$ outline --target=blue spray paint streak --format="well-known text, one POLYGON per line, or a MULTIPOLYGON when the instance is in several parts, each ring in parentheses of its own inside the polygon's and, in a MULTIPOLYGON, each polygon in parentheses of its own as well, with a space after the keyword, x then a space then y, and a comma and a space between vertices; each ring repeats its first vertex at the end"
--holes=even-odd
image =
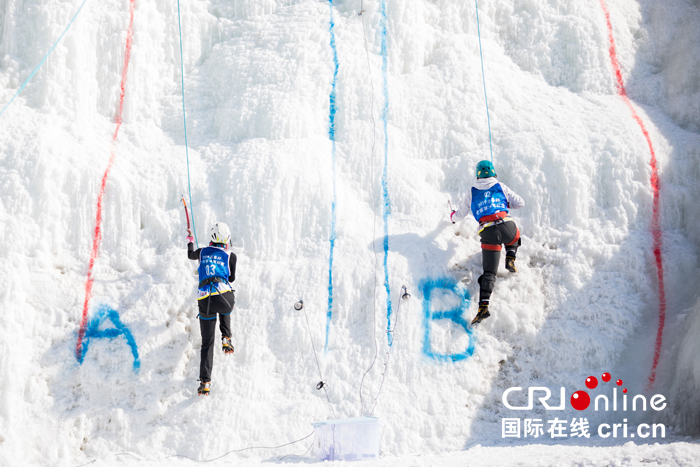
POLYGON ((383 263, 384 267, 384 284, 386 291, 387 317, 387 337, 389 346, 393 345, 393 336, 391 332, 392 327, 391 323, 392 313, 391 294, 390 289, 388 267, 388 253, 389 249, 388 228, 388 218, 391 212, 390 200, 388 192, 388 121, 389 101, 387 72, 388 58, 387 35, 387 21, 386 0, 382 0, 381 7, 381 18, 380 22, 381 42, 382 68, 383 90, 384 104, 382 108, 381 116, 384 132, 384 162, 381 181, 382 187, 383 209, 384 233, 383 243, 384 255, 383 263))
POLYGON ((329 0, 330 17, 329 22, 330 45, 333 52, 334 68, 332 87, 329 99, 330 100, 329 111, 329 127, 328 134, 332 144, 332 151, 331 156, 333 180, 333 198, 331 210, 331 224, 330 245, 329 268, 328 299, 328 304, 326 320, 326 334, 324 351, 328 351, 329 334, 333 308, 333 270, 334 248, 336 237, 336 203, 337 199, 336 190, 336 150, 335 127, 336 103, 336 92, 339 64, 335 38, 334 28, 333 1, 329 0))
POLYGON ((455 362, 464 360, 473 355, 475 347, 475 337, 468 323, 463 317, 468 308, 470 301, 470 297, 468 292, 464 286, 455 279, 450 277, 445 277, 437 279, 429 279, 422 281, 419 285, 419 289, 423 295, 423 316, 424 336, 422 353, 433 360, 448 362, 448 361, 455 362), (433 352, 431 344, 430 325, 432 320, 448 319, 464 329, 469 338, 469 345, 463 352, 454 354, 440 354, 433 352), (433 312, 430 305, 432 290, 447 290, 457 295, 461 299, 460 305, 450 310, 433 312))
POLYGON ((12 103, 18 95, 22 92, 29 82, 34 76, 45 62, 61 40, 64 36, 82 9, 87 0, 83 0, 83 1, 75 14, 72 18, 67 26, 63 32, 47 53, 29 75, 22 84, 18 90, 13 96, 10 101, 6 104, 0 112, 0 117, 4 112, 12 103))
POLYGON ((140 368, 140 361, 138 352, 138 348, 132 334, 126 325, 122 323, 118 312, 105 305, 101 305, 96 313, 90 319, 85 335, 82 346, 82 350, 78 358, 79 363, 82 365, 84 358, 88 351, 91 339, 106 338, 114 338, 122 336, 126 339, 127 343, 131 349, 134 358, 133 367, 134 372, 138 372, 140 368), (100 325, 108 319, 116 327, 99 330, 100 325))

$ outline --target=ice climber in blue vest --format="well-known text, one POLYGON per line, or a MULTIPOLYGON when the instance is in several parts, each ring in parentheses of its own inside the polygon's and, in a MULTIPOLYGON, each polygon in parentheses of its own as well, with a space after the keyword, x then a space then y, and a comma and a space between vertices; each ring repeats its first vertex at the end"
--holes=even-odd
POLYGON ((224 222, 217 222, 210 231, 210 241, 209 246, 195 250, 191 231, 188 231, 188 259, 199 261, 198 310, 202 341, 200 371, 200 385, 198 389, 198 395, 208 395, 210 390, 217 315, 219 315, 222 338, 222 349, 226 355, 233 355, 234 349, 231 340, 231 329, 230 318, 235 302, 234 291, 230 285, 235 279, 237 256, 233 253, 228 251, 231 236, 229 227, 224 222))
POLYGON ((471 323, 472 325, 480 323, 484 319, 490 316, 488 309, 490 297, 494 289, 502 245, 506 248, 505 268, 512 273, 516 273, 515 262, 517 250, 521 244, 520 233, 514 221, 508 215, 509 209, 515 209, 522 208, 525 204, 523 199, 504 184, 498 181, 493 164, 489 161, 483 160, 476 165, 476 182, 468 193, 459 209, 451 213, 451 219, 453 223, 464 218, 471 212, 479 223, 478 232, 481 238, 483 273, 478 280, 480 286, 479 305, 478 313, 471 323))

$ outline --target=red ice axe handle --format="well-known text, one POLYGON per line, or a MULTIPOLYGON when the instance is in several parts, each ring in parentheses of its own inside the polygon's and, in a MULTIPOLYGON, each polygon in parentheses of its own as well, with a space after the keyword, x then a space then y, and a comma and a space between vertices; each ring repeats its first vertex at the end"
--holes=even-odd
POLYGON ((450 220, 454 225, 455 223, 455 222, 452 218, 452 217, 456 211, 453 208, 450 200, 448 198, 448 205, 450 212, 450 220))
POLYGON ((189 213, 187 207, 184 195, 180 195, 182 196, 181 200, 183 204, 186 216, 187 224, 187 231, 190 232, 191 230, 189 213))

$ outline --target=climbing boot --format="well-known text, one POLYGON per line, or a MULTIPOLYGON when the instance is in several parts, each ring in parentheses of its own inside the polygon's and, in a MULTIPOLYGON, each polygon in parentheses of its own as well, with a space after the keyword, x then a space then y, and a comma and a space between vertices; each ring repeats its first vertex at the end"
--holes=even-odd
POLYGON ((479 324, 482 321, 490 316, 490 314, 488 310, 488 302, 480 302, 478 312, 475 318, 472 320, 471 325, 479 324))
POLYGON ((199 396, 203 395, 208 396, 210 391, 211 382, 201 382, 199 387, 198 390, 198 396, 199 396))
POLYGON ((506 269, 512 273, 514 273, 518 270, 515 267, 515 256, 506 256, 506 269))
POLYGON ((224 353, 228 355, 232 355, 234 352, 234 346, 233 346, 230 338, 226 336, 222 337, 222 349, 224 353))

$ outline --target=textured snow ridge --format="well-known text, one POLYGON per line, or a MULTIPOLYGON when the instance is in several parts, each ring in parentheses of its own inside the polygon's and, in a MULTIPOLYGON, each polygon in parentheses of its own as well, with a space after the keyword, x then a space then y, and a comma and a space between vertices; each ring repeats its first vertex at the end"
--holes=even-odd
MULTIPOLYGON (((657 337, 659 302, 652 233, 652 196, 649 144, 618 94, 610 62, 607 23, 599 1, 497 0, 478 2, 495 163, 499 179, 526 199, 526 207, 512 213, 524 237, 515 275, 500 270, 489 318, 474 330, 461 325, 475 315, 482 256, 474 219, 449 223, 447 201, 457 204, 473 181, 475 163, 490 156, 474 3, 460 0, 386 0, 386 85, 382 68, 382 1, 181 0, 193 217, 201 243, 214 221, 228 222, 238 263, 233 321, 234 358, 215 353, 211 397, 196 398, 201 339, 197 317, 195 264, 185 258, 185 217, 179 196, 187 191, 176 1, 136 0, 121 127, 114 145, 130 16, 128 0, 90 1, 38 73, 0 119, 0 401, 0 465, 66 465, 144 462, 169 465, 174 454, 204 461, 246 447, 278 446, 310 435, 312 421, 371 414, 381 419, 381 465, 519 465, 696 465, 700 454, 694 440, 675 437, 700 432, 699 300, 700 194, 700 5, 697 0, 607 0, 618 59, 627 94, 654 144, 661 186, 659 196, 667 312, 654 388, 646 393, 657 337), (630 415, 630 423, 665 423, 667 440, 584 440, 539 444, 501 438, 501 418, 523 416, 501 404, 506 388, 544 386, 570 394, 584 388, 585 377, 605 372, 623 380, 632 394, 665 394, 670 402, 664 412, 630 415), (100 186, 112 149, 116 155, 104 188, 101 242, 92 272, 94 280, 81 362, 76 355, 100 186), (329 256, 334 204, 332 319, 326 331, 329 296, 329 256), (330 95, 335 92, 334 144, 329 137, 330 95), (312 339, 329 395, 315 389, 319 379, 312 339), (384 213, 388 227, 386 271, 384 264, 384 213), (331 45, 329 6, 333 14, 335 53, 331 45), (391 323, 387 323, 387 288, 391 290, 391 323), (387 156, 386 196, 381 178, 387 156), (412 298, 399 300, 402 284, 412 298), (292 308, 302 298, 305 310, 292 308)), ((0 105, 7 102, 61 34, 79 6, 79 0, 6 0, 0 4, 0 105)), ((238 451, 221 460, 247 464, 271 461, 309 462, 311 438, 284 448, 238 451)), ((591 426, 621 420, 622 414, 589 413, 591 426)), ((569 407, 557 417, 579 416, 569 407)))

